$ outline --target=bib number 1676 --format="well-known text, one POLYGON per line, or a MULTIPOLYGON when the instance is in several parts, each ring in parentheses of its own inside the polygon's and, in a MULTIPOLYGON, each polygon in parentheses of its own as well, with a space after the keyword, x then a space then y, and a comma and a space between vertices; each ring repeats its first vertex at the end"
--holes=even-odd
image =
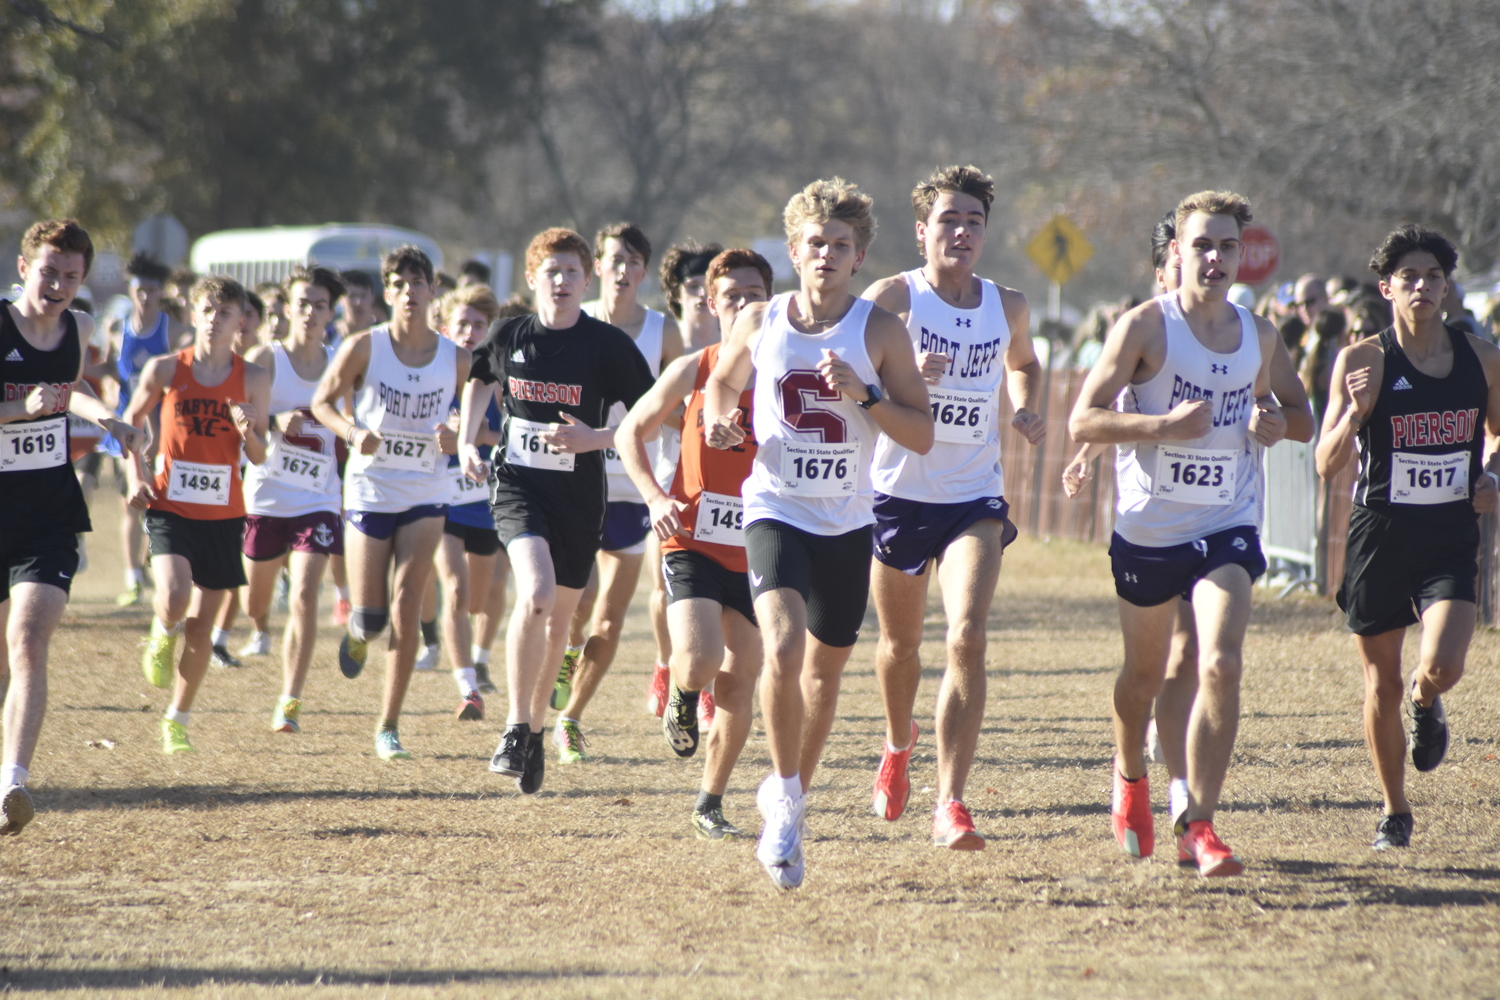
POLYGON ((795 456, 791 459, 796 479, 814 480, 845 479, 849 473, 847 459, 839 458, 795 456))

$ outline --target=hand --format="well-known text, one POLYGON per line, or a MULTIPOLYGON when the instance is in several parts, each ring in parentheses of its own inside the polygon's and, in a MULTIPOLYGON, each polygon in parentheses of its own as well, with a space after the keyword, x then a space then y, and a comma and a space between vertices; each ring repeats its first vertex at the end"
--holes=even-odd
POLYGON ((1370 380, 1372 370, 1369 366, 1346 372, 1345 382, 1354 411, 1354 419, 1362 425, 1368 418, 1373 405, 1373 393, 1370 380))
POLYGON ((284 436, 291 437, 300 435, 303 429, 304 421, 303 415, 298 411, 291 412, 279 415, 277 421, 284 436))
POLYGON ((489 464, 482 459, 478 447, 472 444, 461 445, 459 452, 464 475, 473 482, 482 483, 487 481, 489 474, 489 464))
POLYGON ((236 427, 243 438, 249 438, 253 431, 256 412, 253 404, 247 403, 230 403, 230 411, 236 427))
POLYGON ((566 423, 549 425, 551 429, 537 435, 540 441, 557 452, 577 454, 598 449, 591 439, 593 429, 569 414, 564 412, 561 417, 566 423))
POLYGON ((705 428, 705 441, 709 447, 719 450, 727 450, 741 444, 746 438, 745 430, 738 421, 736 413, 720 417, 716 422, 705 428))
POLYGON ((952 357, 946 354, 934 352, 925 352, 918 355, 918 362, 922 377, 929 385, 937 385, 942 375, 946 373, 952 361, 952 357))
POLYGON ((1284 439, 1286 432, 1286 421, 1278 405, 1257 399, 1255 410, 1252 413, 1249 425, 1249 432, 1260 445, 1267 447, 1272 446, 1284 439))
POLYGON ((1066 467, 1062 476, 1062 483, 1065 494, 1068 499, 1076 498, 1091 477, 1092 462, 1082 459, 1078 459, 1066 467))
POLYGON ((109 419, 102 425, 105 431, 109 434, 120 444, 123 451, 127 454, 140 454, 147 442, 146 434, 143 430, 118 419, 109 419))
POLYGON ((142 481, 130 489, 127 499, 128 505, 137 510, 145 510, 151 501, 158 497, 149 481, 142 481))
POLYGON ((1192 399, 1181 402, 1162 418, 1157 437, 1167 440, 1190 440, 1203 437, 1209 433, 1212 428, 1212 405, 1206 399, 1192 399))
POLYGON ((664 541, 678 534, 685 536, 689 534, 681 522, 680 513, 687 508, 687 505, 666 494, 662 494, 648 501, 652 529, 658 539, 664 541))
POLYGON ((25 399, 25 408, 27 417, 32 418, 62 412, 61 395, 51 384, 42 383, 35 386, 25 399))
POLYGON ((840 392, 857 403, 866 401, 869 397, 866 385, 856 374, 851 366, 831 351, 824 348, 822 360, 815 365, 829 389, 840 392))
POLYGON ((1500 489, 1497 485, 1493 474, 1482 471, 1474 487, 1472 503, 1477 514, 1488 514, 1494 512, 1500 499, 1500 489))
POLYGON ((434 432, 438 449, 444 455, 456 455, 458 439, 455 429, 446 423, 435 425, 434 432))
POLYGON ((1044 438, 1046 433, 1045 420, 1041 415, 1032 412, 1023 408, 1017 411, 1011 423, 1016 430, 1023 435, 1029 444, 1036 445, 1044 438))
POLYGON ((351 440, 351 451, 363 455, 373 455, 379 448, 383 440, 376 432, 366 429, 356 427, 352 433, 351 440))

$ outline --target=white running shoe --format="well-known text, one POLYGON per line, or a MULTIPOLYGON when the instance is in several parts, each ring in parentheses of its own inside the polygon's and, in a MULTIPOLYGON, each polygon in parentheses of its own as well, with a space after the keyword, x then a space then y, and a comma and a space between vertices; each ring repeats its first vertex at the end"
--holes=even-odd
POLYGON ((1150 762, 1162 765, 1166 764, 1160 741, 1156 721, 1154 717, 1149 722, 1145 748, 1145 755, 1150 762))
POLYGON ((440 647, 437 643, 432 645, 426 645, 414 664, 414 669, 418 671, 431 671, 436 669, 440 654, 440 647))
POLYGON ((248 643, 239 650, 238 655, 242 657, 247 656, 265 656, 271 653, 271 638, 268 632, 254 631, 248 643))
POLYGON ((759 786, 756 802, 765 822, 756 853, 772 882, 780 889, 794 889, 801 885, 805 871, 803 844, 807 803, 805 794, 796 798, 783 794, 778 776, 773 773, 759 786))

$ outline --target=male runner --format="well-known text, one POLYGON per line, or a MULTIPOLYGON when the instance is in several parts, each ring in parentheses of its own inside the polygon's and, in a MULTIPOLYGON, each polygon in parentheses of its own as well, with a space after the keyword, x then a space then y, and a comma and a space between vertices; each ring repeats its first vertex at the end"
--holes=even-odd
POLYGON ((1239 875, 1244 867, 1217 836, 1212 821, 1237 730, 1242 647, 1251 607, 1251 584, 1266 568, 1256 528, 1261 500, 1252 440, 1268 447, 1282 438, 1286 425, 1271 393, 1269 374, 1277 332, 1270 323, 1227 301, 1240 261, 1242 229, 1251 219, 1248 201, 1230 192, 1204 191, 1190 196, 1177 205, 1174 249, 1181 264, 1181 286, 1176 295, 1154 299, 1125 313, 1110 332, 1097 366, 1090 371, 1069 421, 1076 441, 1121 444, 1117 461, 1118 520, 1110 548, 1124 636, 1125 661, 1114 690, 1115 769, 1112 825, 1123 850, 1136 857, 1150 857, 1155 841, 1143 750, 1151 705, 1162 684, 1179 596, 1190 596, 1200 642, 1199 686, 1188 726, 1188 807, 1175 825, 1181 857, 1192 859, 1203 876, 1239 875), (1125 389, 1121 412, 1112 405, 1125 389))
POLYGON ((933 844, 957 850, 983 850, 985 843, 962 799, 983 719, 986 696, 986 628, 1005 546, 1017 533, 1008 520, 1000 455, 999 398, 1004 387, 1016 412, 1011 424, 1034 446, 1045 434, 1044 419, 1036 412, 1043 378, 1029 335, 1029 309, 1024 295, 974 275, 984 248, 994 181, 972 165, 939 169, 913 189, 917 241, 926 262, 923 267, 872 284, 864 296, 903 320, 926 379, 935 425, 935 442, 925 455, 916 454, 884 436, 877 442, 872 470, 876 522, 871 582, 881 630, 876 665, 886 712, 887 732, 873 791, 873 810, 889 822, 900 818, 909 796, 908 765, 918 732, 912 711, 922 674, 919 657, 931 564, 938 568, 947 623, 947 664, 937 698, 937 800, 933 824, 933 844))
POLYGON ((0 299, 0 369, 5 391, 0 403, 0 627, 0 688, 3 692, 3 755, 0 759, 0 835, 16 835, 35 815, 26 785, 46 706, 49 641, 62 618, 78 563, 79 537, 91 529, 88 509, 69 461, 68 414, 72 412, 103 427, 123 444, 128 456, 139 449, 144 437, 117 419, 82 383, 85 347, 94 333, 92 317, 68 310, 91 265, 94 251, 90 237, 74 219, 39 221, 24 233, 17 267, 23 293, 15 303, 0 299))
POLYGON ((867 601, 873 494, 869 475, 873 448, 880 431, 914 452, 926 453, 933 444, 933 423, 924 383, 901 320, 848 290, 875 233, 870 198, 841 178, 813 182, 789 200, 783 216, 789 251, 800 278, 800 290, 742 309, 705 390, 704 419, 710 446, 724 448, 742 444, 747 435, 739 423, 738 398, 755 373, 753 428, 759 451, 742 491, 748 568, 766 658, 760 691, 774 771, 759 787, 757 802, 766 821, 756 854, 776 886, 790 889, 802 884, 806 792, 833 721, 840 676, 856 639, 867 601))
POLYGON ((314 395, 311 409, 318 422, 340 436, 350 448, 344 484, 345 544, 352 596, 349 630, 339 646, 340 669, 351 679, 363 671, 370 643, 391 624, 382 707, 375 738, 376 757, 386 761, 411 759, 399 740, 398 721, 417 653, 420 605, 441 534, 450 490, 438 446, 449 401, 468 376, 470 354, 429 328, 427 320, 434 278, 431 261, 418 247, 407 245, 392 250, 382 261, 381 280, 392 315, 391 322, 351 336, 342 343, 314 395), (338 403, 353 392, 353 420, 338 411, 338 403))
POLYGON ((272 597, 284 563, 290 570, 289 614, 283 637, 283 688, 272 717, 272 731, 298 733, 302 692, 317 636, 316 620, 319 591, 329 556, 343 553, 341 522, 341 482, 337 473, 336 434, 315 420, 311 408, 314 393, 332 358, 324 332, 345 289, 335 272, 323 267, 296 268, 285 282, 291 320, 287 337, 254 348, 246 360, 270 371, 270 445, 265 463, 248 467, 245 479, 247 520, 242 549, 247 579, 245 607, 257 630, 245 652, 269 653, 268 621, 272 597))
POLYGON ((602 451, 614 438, 604 419, 613 403, 634 404, 653 382, 652 371, 628 334, 582 312, 582 295, 588 285, 589 244, 571 230, 552 228, 535 236, 525 257, 526 280, 536 297, 536 313, 500 321, 476 352, 473 371, 462 397, 460 451, 465 473, 477 481, 486 475, 477 440, 488 408, 503 380, 505 427, 490 479, 492 515, 515 574, 517 597, 507 632, 507 677, 509 704, 506 729, 490 765, 491 771, 515 778, 522 793, 536 793, 544 777, 545 751, 542 740, 545 713, 556 675, 550 668, 561 657, 569 623, 593 567, 604 517, 605 475, 602 451))
POLYGON ((234 339, 245 314, 245 290, 236 280, 220 277, 201 278, 190 293, 195 334, 192 347, 149 361, 124 416, 126 421, 141 428, 157 406, 161 405, 158 469, 153 477, 138 459, 128 465, 130 502, 145 512, 156 588, 151 632, 142 665, 148 682, 163 689, 172 684, 174 652, 179 634, 186 636, 171 703, 161 724, 164 753, 192 751, 188 735, 189 713, 208 666, 213 624, 228 592, 246 583, 239 552, 246 522, 240 467, 241 449, 252 464, 260 465, 267 455, 270 373, 233 353, 234 339))
POLYGON ((340 276, 346 288, 343 315, 334 325, 335 334, 332 346, 337 347, 346 339, 374 326, 378 319, 376 312, 376 288, 372 276, 364 270, 351 269, 342 272, 340 276))
MULTIPOLYGON (((593 601, 593 618, 586 643, 566 649, 551 704, 560 711, 557 740, 567 735, 566 726, 579 733, 583 713, 616 655, 628 605, 636 589, 650 531, 649 511, 621 463, 611 438, 605 446, 604 457, 608 494, 595 578, 583 596, 570 624, 570 637, 580 638, 593 601)), ((683 354, 681 335, 673 318, 638 304, 637 295, 651 257, 651 245, 639 227, 631 223, 617 223, 597 232, 594 244, 594 269, 601 282, 601 299, 585 304, 584 313, 624 330, 646 361, 653 378, 669 363, 683 354)), ((559 760, 566 764, 587 759, 581 748, 564 742, 559 748, 559 760)), ((617 427, 627 408, 617 403, 609 415, 609 427, 617 427)))
MULTIPOLYGON (((1164 765, 1169 776, 1168 811, 1174 822, 1186 811, 1189 799, 1187 779, 1187 735, 1189 720, 1198 689, 1199 656, 1196 629, 1191 602, 1179 596, 1165 675, 1148 726, 1146 754, 1150 760, 1164 765)), ((1315 427, 1306 393, 1283 339, 1277 338, 1271 363, 1270 383, 1287 425, 1286 438, 1301 442, 1310 441, 1315 427)), ((1158 295, 1174 295, 1181 283, 1180 261, 1171 253, 1176 233, 1174 212, 1169 212, 1152 227, 1151 256, 1158 295)), ((1090 477, 1092 462, 1110 445, 1085 443, 1062 475, 1066 497, 1076 498, 1090 477)))
POLYGON ((1330 401, 1316 455, 1320 476, 1331 479, 1358 451, 1359 473, 1349 527, 1345 575, 1337 597, 1354 634, 1365 677, 1364 731, 1385 803, 1373 846, 1379 850, 1407 847, 1415 824, 1406 794, 1402 703, 1411 715, 1410 756, 1417 771, 1432 771, 1444 758, 1450 734, 1441 699, 1461 678, 1476 619, 1478 516, 1496 508, 1496 442, 1500 432, 1500 351, 1491 343, 1443 323, 1441 308, 1459 255, 1451 243, 1436 230, 1408 224, 1388 235, 1369 261, 1382 295, 1393 304, 1393 327, 1341 350, 1334 364, 1330 401), (1403 685, 1402 646, 1407 627, 1422 623, 1419 663, 1408 688, 1403 685))
MULTIPOLYGON (((756 454, 753 436, 729 450, 709 449, 703 435, 703 389, 718 360, 719 343, 671 363, 653 387, 631 410, 615 435, 624 464, 650 506, 654 535, 661 540, 671 636, 673 684, 662 722, 668 743, 679 757, 693 756, 699 743, 699 704, 712 685, 719 691, 719 710, 703 722, 710 726, 703 778, 692 818, 695 834, 710 841, 744 834, 723 816, 722 800, 729 776, 748 737, 753 716, 752 695, 762 656, 745 559, 741 488, 756 454), (661 487, 650 464, 646 442, 687 397, 681 457, 668 492, 661 487)), ((735 249, 717 254, 707 269, 711 310, 728 331, 741 308, 752 302, 766 302, 773 278, 770 264, 752 250, 735 249)), ((739 424, 750 431, 754 385, 741 392, 739 424)))

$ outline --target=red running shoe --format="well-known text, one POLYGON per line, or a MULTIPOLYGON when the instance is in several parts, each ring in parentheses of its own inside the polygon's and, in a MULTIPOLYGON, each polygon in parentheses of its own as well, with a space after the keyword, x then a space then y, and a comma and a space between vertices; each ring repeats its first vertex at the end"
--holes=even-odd
POLYGON ((975 831, 971 815, 962 801, 951 800, 940 806, 934 817, 933 845, 959 851, 983 851, 986 844, 984 837, 975 831))
POLYGON ((1150 857, 1154 849, 1154 821, 1151 809, 1148 777, 1144 775, 1135 781, 1127 781, 1115 767, 1114 772, 1114 786, 1111 816, 1113 830, 1117 840, 1126 854, 1138 858, 1150 857))
POLYGON ((670 673, 668 667, 656 663, 648 688, 647 710, 660 719, 666 708, 669 695, 670 673))
POLYGON ((700 695, 699 716, 702 727, 706 729, 712 724, 716 711, 716 704, 711 687, 702 691, 700 695))
POLYGON ((484 719, 484 702, 479 692, 475 691, 465 694, 455 714, 457 720, 476 721, 484 719))
POLYGON ((1244 866, 1240 861, 1219 838, 1210 821, 1199 820, 1188 823, 1187 833, 1182 837, 1181 849, 1196 861, 1200 877, 1234 876, 1243 874, 1244 866))
POLYGON ((340 598, 336 598, 330 617, 333 624, 340 626, 347 626, 351 611, 351 601, 340 598))
POLYGON ((905 750, 893 754, 887 745, 883 745, 881 759, 875 780, 872 801, 873 812, 888 821, 895 821, 903 814, 910 791, 908 771, 910 758, 918 737, 918 726, 912 721, 910 742, 905 750))

